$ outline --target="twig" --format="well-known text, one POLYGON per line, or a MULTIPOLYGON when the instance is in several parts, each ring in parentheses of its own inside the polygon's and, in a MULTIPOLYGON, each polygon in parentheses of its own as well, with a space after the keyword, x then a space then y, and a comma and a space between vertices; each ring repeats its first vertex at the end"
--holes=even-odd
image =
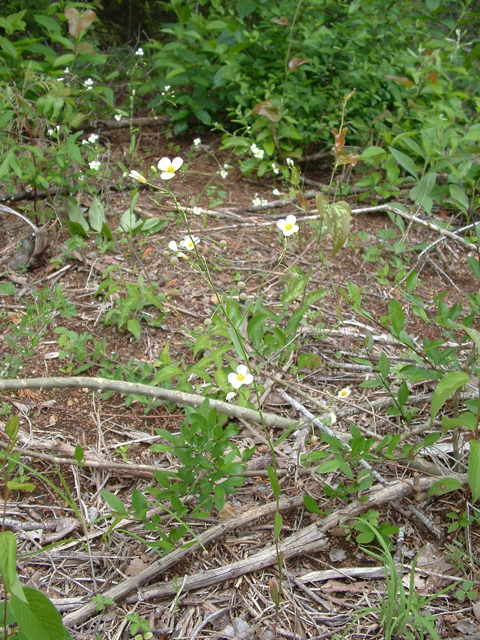
MULTIPOLYGON (((149 386, 144 384, 117 381, 96 377, 78 377, 57 378, 7 379, 0 380, 0 391, 26 389, 41 389, 74 388, 94 389, 103 391, 110 390, 125 394, 133 394, 156 398, 177 404, 198 407, 205 401, 205 397, 178 391, 149 386)), ((287 429, 298 422, 283 418, 274 414, 266 413, 261 414, 254 410, 229 404, 218 400, 209 399, 210 407, 216 409, 220 413, 233 417, 260 422, 264 421, 265 425, 287 429)))

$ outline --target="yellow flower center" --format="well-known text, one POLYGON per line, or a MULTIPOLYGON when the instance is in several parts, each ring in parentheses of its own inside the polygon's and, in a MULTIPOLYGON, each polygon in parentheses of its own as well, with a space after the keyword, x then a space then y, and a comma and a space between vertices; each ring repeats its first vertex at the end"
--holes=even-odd
POLYGON ((245 378, 246 377, 242 374, 238 374, 237 376, 237 380, 241 382, 243 382, 245 378))
POLYGON ((285 230, 289 231, 292 230, 293 226, 291 223, 286 223, 285 228, 285 230))
POLYGON ((174 174, 175 172, 175 167, 172 165, 171 165, 167 167, 166 170, 167 173, 171 173, 174 174))

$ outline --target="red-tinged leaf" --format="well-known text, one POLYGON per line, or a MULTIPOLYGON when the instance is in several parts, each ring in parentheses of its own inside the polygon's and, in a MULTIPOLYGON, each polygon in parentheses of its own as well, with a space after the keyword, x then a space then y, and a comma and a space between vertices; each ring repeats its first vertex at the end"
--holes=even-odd
POLYGON ((273 22, 282 26, 289 26, 290 23, 289 22, 288 18, 284 17, 281 17, 281 18, 273 20, 273 22))
POLYGON ((268 119, 273 122, 278 122, 281 118, 278 112, 279 111, 277 106, 272 106, 271 101, 272 100, 268 100, 257 104, 252 108, 252 115, 263 115, 268 119))
POLYGON ((433 71, 427 75, 427 78, 434 84, 438 82, 438 79, 439 77, 437 72, 433 71))
POLYGON ((335 140, 335 145, 333 149, 336 156, 338 155, 343 148, 345 143, 345 137, 348 130, 345 126, 340 134, 337 128, 334 128, 332 132, 334 134, 335 140))
POLYGON ((78 44, 77 44, 74 49, 74 53, 77 55, 81 53, 90 55, 94 55, 95 54, 95 50, 92 44, 88 42, 82 42, 78 44))
POLYGON ((81 13, 78 12, 76 8, 70 7, 65 10, 65 17, 67 18, 69 26, 69 32, 72 37, 78 37, 82 31, 86 30, 93 22, 96 16, 95 12, 91 10, 87 10, 81 13))
POLYGON ((298 193, 297 192, 296 197, 297 201, 301 209, 307 212, 309 209, 309 202, 302 194, 298 193))
POLYGON ((349 164, 350 165, 355 166, 360 158, 360 155, 356 153, 345 154, 344 152, 340 152, 337 156, 336 161, 337 166, 341 165, 345 165, 349 164))
POLYGON ((144 252, 142 255, 142 260, 143 260, 150 255, 150 254, 153 250, 153 248, 152 247, 148 247, 144 252))
POLYGON ((309 58, 305 58, 295 57, 290 60, 288 64, 289 72, 293 71, 294 70, 300 66, 312 60, 309 58))
POLYGON ((409 79, 409 78, 405 77, 401 77, 393 75, 387 74, 384 78, 390 79, 398 83, 403 85, 408 88, 410 88, 414 86, 414 82, 409 79))

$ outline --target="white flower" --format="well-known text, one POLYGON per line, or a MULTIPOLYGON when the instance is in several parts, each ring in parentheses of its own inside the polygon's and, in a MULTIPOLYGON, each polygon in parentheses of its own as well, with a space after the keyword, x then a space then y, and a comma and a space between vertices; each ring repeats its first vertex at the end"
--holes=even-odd
POLYGON ((255 197, 252 201, 252 205, 255 206, 261 206, 262 202, 262 201, 258 195, 256 192, 255 197))
POLYGON ((278 166, 274 161, 271 166, 274 173, 277 175, 280 173, 280 170, 278 166))
POLYGON ((232 168, 230 167, 232 166, 226 163, 223 166, 223 168, 228 170, 228 169, 232 168))
POLYGON ((91 90, 93 86, 94 83, 92 79, 91 78, 87 78, 83 83, 87 90, 91 90))
POLYGON ((64 79, 63 77, 62 77, 55 78, 57 79, 55 80, 60 82, 64 80, 64 79))
POLYGON ((139 47, 135 53, 135 55, 139 56, 143 56, 144 54, 144 52, 142 48, 140 46, 140 49, 139 47))
POLYGON ((102 164, 98 161, 94 161, 96 160, 89 162, 90 169, 97 171, 98 171, 101 165, 102 164))
POLYGON ((176 242, 174 241, 170 241, 168 245, 168 248, 179 257, 181 258, 185 258, 185 254, 181 252, 180 253, 179 247, 178 247, 176 242))
POLYGON ((334 412, 331 412, 330 415, 330 425, 332 425, 336 423, 337 422, 337 418, 334 412))
MULTIPOLYGON (((227 393, 226 396, 225 400, 228 402, 230 402, 235 399, 236 393, 232 391, 232 392, 227 393)), ((234 373, 233 375, 235 375, 234 373)))
POLYGON ((147 181, 145 177, 136 171, 135 170, 131 170, 129 176, 134 179, 144 184, 146 184, 147 181))
POLYGON ((88 144, 88 142, 85 138, 83 141, 82 139, 82 145, 84 145, 88 144))
POLYGON ((264 206, 268 205, 268 200, 264 198, 262 198, 261 201, 261 205, 264 206))
POLYGON ((226 179, 228 175, 228 171, 227 171, 224 169, 223 169, 219 171, 220 176, 224 179, 226 179))
POLYGON ((258 159, 263 159, 264 155, 264 150, 257 148, 256 147, 253 151, 252 149, 254 157, 258 159))
POLYGON ((290 158, 287 157, 286 160, 286 164, 291 167, 295 166, 294 165, 294 161, 290 158))
POLYGON ((122 118, 123 117, 119 114, 115 114, 114 117, 114 118, 116 121, 120 121, 122 118))
POLYGON ((252 146, 251 144, 250 149, 252 152, 253 153, 258 150, 258 148, 256 144, 257 143, 252 143, 252 146))
POLYGON ((232 385, 234 389, 238 389, 244 384, 251 384, 253 381, 253 376, 250 374, 246 365, 241 364, 237 366, 236 373, 233 372, 228 375, 228 382, 232 385))
POLYGON ((193 140, 193 144, 197 147, 201 144, 201 140, 200 138, 196 138, 193 140))
POLYGON ((68 67, 64 69, 64 73, 67 74, 69 73, 69 71, 68 67))
POLYGON ((183 163, 183 159, 179 157, 176 157, 171 161, 166 157, 160 159, 158 163, 158 169, 162 171, 160 177, 164 180, 168 180, 174 177, 177 170, 181 167, 183 163))
POLYGON ((339 391, 337 395, 338 398, 341 399, 345 399, 351 394, 351 390, 349 387, 345 387, 339 391))
POLYGON ((79 175, 78 178, 79 181, 83 181, 85 178, 86 177, 82 174, 83 175, 79 175))
POLYGON ((200 243, 200 239, 198 237, 194 236, 185 236, 184 240, 181 241, 180 244, 181 247, 189 251, 192 251, 195 247, 197 245, 200 243))
POLYGON ((276 196, 280 196, 281 195, 280 191, 276 188, 272 191, 272 194, 276 196))
POLYGON ((202 208, 197 206, 194 206, 192 210, 193 214, 197 215, 201 215, 202 213, 202 208))
POLYGON ((166 85, 164 89, 166 90, 164 91, 167 91, 171 88, 170 85, 166 85))
POLYGON ((277 227, 283 232, 284 236, 288 237, 294 233, 298 232, 299 228, 296 224, 296 217, 293 215, 288 215, 285 219, 281 219, 277 221, 277 227))
POLYGON ((132 92, 132 96, 135 96, 136 94, 136 93, 135 89, 132 89, 131 94, 132 92))
POLYGON ((89 141, 92 145, 93 144, 98 140, 99 136, 96 134, 91 134, 88 138, 88 143, 89 141))
POLYGON ((50 136, 54 135, 54 130, 52 129, 48 129, 47 132, 48 135, 50 136))

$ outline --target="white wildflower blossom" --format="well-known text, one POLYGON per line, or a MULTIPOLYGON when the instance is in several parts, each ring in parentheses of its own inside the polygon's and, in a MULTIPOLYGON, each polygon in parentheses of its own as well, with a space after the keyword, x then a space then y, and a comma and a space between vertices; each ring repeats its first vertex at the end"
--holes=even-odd
POLYGON ((53 133, 55 133, 53 129, 48 129, 47 131, 47 135, 51 136, 55 134, 53 133))
POLYGON ((228 175, 228 171, 227 171, 224 169, 223 169, 219 171, 220 176, 224 179, 226 179, 228 175))
POLYGON ((184 258, 186 257, 184 253, 181 252, 176 242, 174 241, 170 241, 168 245, 168 247, 171 251, 177 255, 177 257, 184 258))
POLYGON ((171 87, 170 85, 166 85, 164 89, 165 91, 169 91, 171 87))
POLYGON ((188 251, 190 251, 194 250, 195 246, 199 244, 200 243, 200 239, 198 237, 194 236, 185 236, 185 238, 180 242, 180 246, 188 251))
POLYGON ((338 398, 341 399, 345 399, 351 394, 351 390, 349 387, 345 387, 339 391, 337 395, 338 398))
POLYGON ((86 145, 88 144, 88 140, 87 139, 83 139, 85 140, 82 140, 82 145, 86 145))
POLYGON ((97 171, 98 171, 101 165, 101 162, 95 160, 90 162, 89 161, 89 165, 90 169, 97 171))
POLYGON ((288 215, 285 219, 281 219, 277 221, 277 227, 283 232, 284 236, 288 237, 294 233, 298 232, 299 228, 296 224, 296 217, 293 215, 288 215))
POLYGON ((168 180, 174 177, 176 172, 183 164, 183 159, 179 157, 176 157, 171 161, 166 157, 160 159, 158 163, 158 169, 162 172, 160 176, 162 180, 168 180))
POLYGON ((131 170, 129 174, 130 177, 144 184, 146 184, 147 180, 143 175, 138 172, 134 170, 131 170))
POLYGON ((258 197, 258 193, 256 193, 254 199, 252 199, 252 205, 255 206, 261 206, 262 202, 259 196, 258 197))
POLYGON ((280 191, 276 188, 272 191, 272 194, 276 196, 280 196, 281 195, 280 191))
POLYGON ((294 163, 293 159, 287 157, 286 160, 286 164, 291 167, 294 167, 294 163))
POLYGON ((195 138, 193 141, 194 146, 198 147, 201 143, 201 139, 199 138, 195 138))
POLYGON ((246 365, 241 364, 237 366, 236 372, 231 372, 228 376, 228 382, 232 385, 234 389, 239 389, 242 385, 246 384, 247 385, 253 383, 253 378, 252 374, 250 374, 246 365))
POLYGON ((227 393, 225 398, 226 402, 230 402, 235 399, 236 395, 236 393, 232 391, 232 392, 227 393))
POLYGON ((203 208, 197 206, 193 207, 192 211, 194 215, 201 215, 202 213, 202 209, 203 208))
POLYGON ((268 205, 268 200, 264 198, 262 198, 261 201, 261 205, 264 206, 268 205))
POLYGON ((87 78, 83 83, 87 90, 91 90, 93 87, 94 82, 91 78, 87 78))
POLYGON ((265 151, 256 147, 254 151, 253 149, 253 154, 255 158, 259 159, 263 159, 265 151))
POLYGON ((92 144, 96 143, 99 137, 97 134, 91 134, 88 138, 88 142, 92 144))
POLYGON ((122 116, 119 114, 115 114, 114 117, 115 120, 119 122, 120 120, 121 122, 122 116))
POLYGON ((271 167, 274 173, 277 175, 280 173, 280 170, 278 166, 274 161, 271 165, 271 167))
POLYGON ((144 55, 144 52, 142 48, 140 46, 135 53, 135 55, 140 56, 140 57, 144 55))
POLYGON ((332 412, 330 414, 330 425, 332 425, 336 423, 337 421, 336 413, 332 412))

